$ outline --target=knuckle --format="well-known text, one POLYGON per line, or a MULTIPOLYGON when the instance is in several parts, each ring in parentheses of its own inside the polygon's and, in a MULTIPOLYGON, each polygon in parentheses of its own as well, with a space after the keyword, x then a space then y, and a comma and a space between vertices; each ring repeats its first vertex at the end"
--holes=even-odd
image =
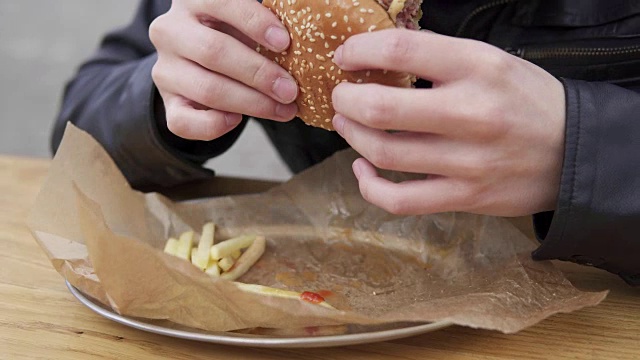
POLYGON ((149 26, 148 35, 151 42, 158 50, 162 49, 165 43, 168 36, 171 35, 171 24, 174 20, 171 20, 171 9, 170 11, 159 16, 154 19, 149 26))
POLYGON ((448 108, 449 114, 455 123, 459 125, 455 130, 457 134, 462 134, 467 133, 469 129, 468 126, 469 124, 473 124, 475 120, 478 116, 478 109, 475 105, 468 102, 461 102, 456 105, 448 108))
POLYGON ((198 53, 199 51, 199 58, 205 66, 212 70, 216 70, 222 60, 228 56, 228 50, 223 41, 219 38, 217 30, 212 32, 213 35, 208 37, 207 40, 202 42, 199 46, 198 53))
POLYGON ((481 105, 478 113, 482 115, 474 122, 475 133, 480 139, 489 141, 502 137, 511 130, 511 125, 507 118, 508 106, 503 106, 499 100, 497 101, 488 101, 481 105))
POLYGON ((491 48, 492 49, 485 49, 479 52, 481 61, 477 61, 478 70, 482 73, 497 77, 505 77, 507 73, 511 71, 513 63, 511 56, 499 50, 491 48))
POLYGON ((149 38, 153 45, 157 48, 162 44, 162 39, 165 39, 164 33, 165 35, 166 27, 165 29, 166 24, 165 20, 167 16, 166 14, 163 14, 154 19, 149 26, 148 34, 149 38))
POLYGON ((456 210, 461 211, 467 211, 469 212, 481 210, 483 206, 483 200, 484 192, 482 187, 475 184, 466 184, 462 190, 460 190, 462 195, 460 199, 457 203, 456 210))
POLYGON ((460 174, 465 178, 469 178, 473 179, 482 178, 486 173, 482 161, 478 160, 474 158, 465 158, 463 159, 457 159, 455 163, 457 167, 460 174))
POLYGON ((381 53, 384 62, 388 64, 396 64, 400 62, 403 62, 411 56, 412 50, 411 38, 407 36, 405 31, 393 31, 390 35, 387 41, 383 44, 381 53))
POLYGON ((173 106, 166 107, 166 116, 167 126, 170 131, 176 135, 182 137, 187 137, 189 129, 189 122, 182 112, 181 112, 173 106))
POLYGON ((396 162, 396 156, 394 152, 386 142, 379 141, 374 143, 371 148, 369 156, 370 158, 369 160, 377 167, 385 169, 392 169, 396 162))
POLYGON ((163 66, 159 60, 153 65, 151 72, 151 76, 153 81, 158 88, 161 88, 163 84, 164 74, 163 66))
POLYGON ((223 132, 221 118, 222 114, 216 111, 217 112, 208 111, 210 117, 206 121, 203 127, 202 133, 200 135, 202 140, 209 141, 217 138, 221 136, 223 132))
POLYGON ((412 207, 411 207, 409 202, 402 196, 396 193, 388 197, 388 199, 384 205, 385 210, 392 214, 397 215, 411 215, 413 211, 412 207))
MULTIPOLYGON (((197 9, 210 9, 211 12, 219 12, 219 8, 225 7, 234 6, 233 1, 225 0, 190 0, 186 1, 180 1, 180 3, 191 3, 191 7, 197 9)), ((172 4, 178 3, 178 1, 172 1, 172 4)))
POLYGON ((195 82, 195 92, 197 95, 197 101, 202 103, 203 105, 208 106, 212 104, 216 101, 222 98, 226 93, 226 86, 224 81, 217 81, 213 82, 206 79, 202 79, 195 82))
POLYGON ((511 131, 513 125, 508 119, 508 117, 503 109, 500 109, 498 114, 495 115, 490 118, 492 120, 490 125, 486 128, 490 127, 490 131, 484 131, 489 134, 490 139, 496 139, 505 137, 505 135, 511 131))
POLYGON ((277 107, 277 103, 271 99, 265 96, 259 95, 258 101, 252 101, 244 108, 246 113, 262 118, 279 118, 276 113, 277 107))
POLYGON ((264 84, 271 83, 270 79, 273 79, 274 82, 278 75, 272 69, 272 64, 267 58, 262 58, 259 63, 254 66, 251 73, 249 86, 256 88, 260 87, 264 84))
POLYGON ((163 59, 163 57, 159 56, 158 59, 151 69, 151 74, 152 80, 156 87, 161 91, 170 89, 172 80, 171 71, 171 66, 169 62, 163 59))
MULTIPOLYGON (((264 22, 259 13, 256 10, 259 8, 252 6, 245 6, 241 12, 241 22, 246 29, 261 29, 264 22)), ((237 6, 235 5, 229 5, 232 6, 237 6)))
POLYGON ((470 137, 479 140, 490 142, 502 137, 509 132, 510 132, 514 125, 509 120, 509 106, 504 106, 504 100, 497 96, 485 98, 480 101, 474 101, 460 104, 450 110, 452 116, 459 125, 456 131, 462 136, 470 137))
POLYGON ((393 122, 394 112, 393 106, 389 102, 387 98, 380 92, 371 92, 369 97, 367 98, 365 106, 363 108, 363 116, 362 120, 369 126, 380 129, 385 129, 393 122))
POLYGON ((223 114, 215 110, 198 110, 206 112, 207 116, 195 124, 190 117, 188 112, 180 106, 170 106, 166 111, 167 128, 176 135, 184 138, 196 140, 202 140, 206 141, 218 138, 223 133, 221 118, 223 114))

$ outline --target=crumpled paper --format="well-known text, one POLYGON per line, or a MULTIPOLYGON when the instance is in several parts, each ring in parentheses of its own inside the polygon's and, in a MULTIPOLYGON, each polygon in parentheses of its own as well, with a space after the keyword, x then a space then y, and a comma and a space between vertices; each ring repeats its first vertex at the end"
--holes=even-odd
MULTIPOLYGON (((168 321, 184 326, 211 331, 228 331, 258 328, 284 329, 347 324, 385 324, 397 322, 428 322, 445 321, 461 325, 513 333, 530 326, 558 312, 569 312, 601 302, 607 293, 578 291, 550 262, 534 262, 529 255, 536 245, 508 221, 500 218, 459 213, 404 217, 392 215, 363 201, 350 167, 357 155, 352 149, 341 152, 283 184, 263 193, 174 202, 159 194, 134 191, 103 148, 89 135, 70 124, 28 221, 32 232, 58 272, 80 290, 125 316, 168 321), (266 235, 268 243, 264 257, 239 281, 293 290, 320 292, 338 311, 296 300, 270 297, 241 291, 228 281, 210 278, 186 261, 164 254, 162 249, 167 238, 188 230, 198 231, 207 220, 218 224, 218 239, 249 233, 266 235)), ((386 174, 400 181, 404 174, 386 174)))

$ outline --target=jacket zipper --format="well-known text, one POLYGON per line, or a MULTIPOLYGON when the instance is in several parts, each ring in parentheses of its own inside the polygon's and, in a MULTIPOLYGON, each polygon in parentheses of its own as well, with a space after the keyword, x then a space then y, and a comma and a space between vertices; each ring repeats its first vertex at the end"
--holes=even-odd
POLYGON ((461 37, 471 21, 479 14, 494 7, 507 4, 516 0, 497 0, 490 3, 481 6, 472 11, 463 21, 460 26, 456 33, 456 37, 461 37))
POLYGON ((554 59, 572 57, 597 57, 623 55, 640 54, 640 45, 633 45, 629 46, 606 48, 591 48, 579 47, 573 48, 569 47, 549 48, 528 48, 506 49, 506 51, 513 55, 517 56, 526 60, 537 60, 554 59))

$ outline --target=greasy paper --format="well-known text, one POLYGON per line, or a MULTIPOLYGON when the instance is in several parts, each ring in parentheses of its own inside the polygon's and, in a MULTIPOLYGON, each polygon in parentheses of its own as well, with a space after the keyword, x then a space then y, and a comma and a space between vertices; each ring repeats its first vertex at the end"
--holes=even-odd
POLYGON ((258 328, 297 328, 326 325, 448 321, 456 324, 511 333, 526 328, 555 313, 572 311, 599 303, 607 294, 580 292, 549 262, 534 262, 529 255, 536 245, 509 222, 500 218, 459 213, 404 217, 392 215, 362 200, 350 165, 357 155, 351 150, 343 151, 271 190, 260 194, 230 196, 175 203, 160 194, 135 192, 101 146, 87 134, 70 124, 30 217, 32 232, 58 272, 79 289, 126 316, 169 321, 180 325, 211 331, 225 331, 258 328), (206 221, 214 221, 218 227, 217 238, 222 239, 241 234, 264 234, 268 241, 267 250, 259 262, 240 281, 299 291, 319 291, 338 311, 296 300, 277 298, 242 292, 228 281, 211 278, 186 261, 162 253, 166 239, 187 230, 199 231, 206 221))

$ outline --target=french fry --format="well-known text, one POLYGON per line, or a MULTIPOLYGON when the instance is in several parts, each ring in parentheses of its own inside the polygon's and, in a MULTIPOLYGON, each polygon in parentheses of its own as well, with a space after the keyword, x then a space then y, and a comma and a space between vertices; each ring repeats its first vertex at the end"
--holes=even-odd
POLYGON ((248 284, 239 282, 235 282, 236 286, 245 291, 265 295, 270 295, 279 297, 299 299, 300 293, 292 291, 275 288, 254 284, 248 284))
POLYGON ((214 260, 210 260, 208 265, 205 271, 205 273, 213 277, 219 277, 220 275, 220 269, 218 265, 218 262, 214 260))
POLYGON ((254 235, 244 235, 246 236, 241 236, 230 239, 216 244, 211 247, 210 256, 215 260, 219 260, 230 255, 235 251, 250 247, 253 244, 257 237, 254 235))
POLYGON ((232 268, 235 262, 233 258, 230 256, 228 256, 223 258, 218 261, 218 266, 225 272, 232 268))
MULTIPOLYGON (((305 298, 302 293, 269 287, 260 285, 235 282, 235 285, 239 288, 244 291, 270 296, 274 296, 284 298, 303 300, 305 298)), ((321 298, 321 302, 312 302, 321 306, 332 309, 336 309, 321 298)))
MULTIPOLYGON (((222 278, 233 281, 245 274, 259 259, 265 251, 266 244, 266 240, 264 236, 256 236, 254 241, 249 247, 236 261, 233 267, 221 275, 222 278)), ((224 242, 217 244, 219 245, 224 243, 224 242)))
POLYGON ((197 251, 192 254, 191 260, 194 265, 204 271, 207 267, 209 262, 210 252, 211 247, 214 243, 214 239, 215 225, 211 222, 204 224, 202 229, 202 233, 198 244, 197 251))
POLYGON ((191 250, 192 252, 194 234, 192 230, 184 233, 180 236, 178 248, 175 254, 178 257, 188 260, 190 260, 191 250))
MULTIPOLYGON (((219 277, 232 281, 236 280, 243 275, 258 261, 265 251, 266 245, 266 240, 264 236, 248 235, 240 236, 215 244, 214 240, 215 224, 210 221, 203 226, 201 236, 197 246, 194 246, 195 233, 191 231, 183 232, 178 239, 170 238, 165 245, 165 252, 188 261, 212 277, 219 277), (242 252, 242 248, 247 250, 242 252)), ((244 284, 240 283, 244 290, 267 295, 298 299, 330 307, 321 296, 313 293, 300 293, 261 286, 244 284)))
POLYGON ((179 243, 177 239, 173 238, 169 238, 165 245, 164 252, 171 255, 175 255, 177 251, 179 243))

